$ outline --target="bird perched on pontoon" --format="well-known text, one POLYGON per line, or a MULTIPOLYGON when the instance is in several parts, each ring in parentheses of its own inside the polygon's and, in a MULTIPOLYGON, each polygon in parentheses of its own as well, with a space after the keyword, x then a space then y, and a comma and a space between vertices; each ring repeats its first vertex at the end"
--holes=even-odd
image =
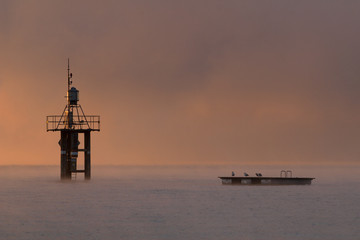
POLYGON ((245 177, 249 176, 245 171, 244 174, 245 177))
POLYGON ((233 170, 232 172, 232 176, 235 176, 235 172, 233 170))

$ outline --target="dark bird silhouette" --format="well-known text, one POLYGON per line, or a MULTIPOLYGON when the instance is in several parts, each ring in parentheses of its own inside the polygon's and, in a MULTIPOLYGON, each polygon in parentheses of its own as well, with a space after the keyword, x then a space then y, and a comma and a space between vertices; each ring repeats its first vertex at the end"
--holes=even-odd
POLYGON ((235 176, 235 172, 233 170, 232 172, 232 176, 235 176))
POLYGON ((249 176, 245 171, 244 174, 245 177, 249 176))

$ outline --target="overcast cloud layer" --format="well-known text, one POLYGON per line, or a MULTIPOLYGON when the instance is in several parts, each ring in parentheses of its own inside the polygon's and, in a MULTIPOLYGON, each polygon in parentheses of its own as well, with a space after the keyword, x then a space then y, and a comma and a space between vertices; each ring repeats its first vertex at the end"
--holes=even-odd
POLYGON ((59 164, 60 154, 58 144, 59 134, 45 132, 45 115, 60 114, 66 103, 66 61, 69 56, 75 85, 80 91, 80 101, 86 114, 101 114, 101 132, 92 134, 92 158, 94 164, 322 164, 357 164, 359 157, 360 117, 359 113, 360 61, 359 1, 184 1, 0 1, 0 140, 1 164, 59 164))

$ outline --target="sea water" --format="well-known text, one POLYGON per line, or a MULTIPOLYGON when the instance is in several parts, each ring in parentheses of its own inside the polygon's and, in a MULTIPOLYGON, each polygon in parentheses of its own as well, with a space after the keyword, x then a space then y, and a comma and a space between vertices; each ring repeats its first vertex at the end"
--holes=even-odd
MULTIPOLYGON (((294 168, 293 173, 296 177, 296 169, 301 177, 316 177, 312 185, 298 186, 233 186, 221 185, 218 175, 229 176, 233 170, 239 175, 243 170, 228 166, 198 167, 200 166, 146 167, 92 166, 92 180, 83 181, 83 175, 78 174, 75 181, 59 181, 59 166, 40 167, 0 167, 0 239, 116 239, 259 239, 302 239, 335 239, 360 239, 360 179, 357 175, 359 167, 345 169, 331 168, 294 168)), ((263 175, 275 174, 275 170, 267 169, 263 175)), ((248 172, 251 176, 257 169, 249 167, 248 172)))

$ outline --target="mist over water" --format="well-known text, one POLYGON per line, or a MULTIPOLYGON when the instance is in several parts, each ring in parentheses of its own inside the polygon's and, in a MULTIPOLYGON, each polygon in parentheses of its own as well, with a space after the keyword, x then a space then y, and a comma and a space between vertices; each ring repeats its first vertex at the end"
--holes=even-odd
POLYGON ((0 239, 359 239, 360 213, 360 194, 358 190, 360 186, 359 167, 292 167, 294 176, 316 177, 311 186, 223 186, 217 176, 230 175, 232 170, 241 175, 244 170, 252 175, 256 172, 261 172, 267 176, 277 176, 282 168, 276 167, 238 166, 171 166, 146 167, 92 166, 92 181, 83 181, 83 175, 78 175, 76 181, 62 183, 59 179, 59 166, 21 167, 4 167, 0 168, 0 239))

